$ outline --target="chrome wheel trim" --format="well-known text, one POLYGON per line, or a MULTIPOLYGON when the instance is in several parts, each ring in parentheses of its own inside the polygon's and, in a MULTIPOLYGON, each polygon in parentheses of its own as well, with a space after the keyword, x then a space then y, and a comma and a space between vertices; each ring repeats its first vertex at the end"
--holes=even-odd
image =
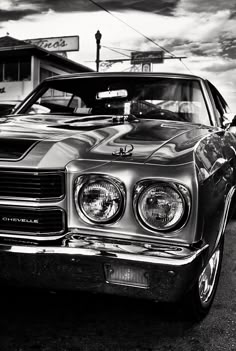
POLYGON ((199 278, 198 283, 199 294, 200 300, 203 306, 207 304, 211 296, 215 286, 217 273, 219 268, 220 258, 220 249, 218 248, 211 257, 208 262, 206 266, 201 274, 199 278))

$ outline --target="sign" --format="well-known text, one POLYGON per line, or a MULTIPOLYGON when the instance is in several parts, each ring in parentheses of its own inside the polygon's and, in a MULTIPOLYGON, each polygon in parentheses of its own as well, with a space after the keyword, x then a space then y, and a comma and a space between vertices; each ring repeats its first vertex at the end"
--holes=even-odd
POLYGON ((157 63, 163 63, 164 53, 163 51, 152 51, 140 52, 136 51, 131 53, 131 64, 157 63))
POLYGON ((58 52, 71 51, 78 51, 79 49, 79 36, 65 36, 63 37, 57 37, 45 38, 29 39, 25 40, 27 43, 32 44, 38 46, 43 49, 50 51, 58 52))
POLYGON ((147 72, 145 73, 150 72, 151 72, 151 63, 143 63, 142 66, 142 72, 147 72))

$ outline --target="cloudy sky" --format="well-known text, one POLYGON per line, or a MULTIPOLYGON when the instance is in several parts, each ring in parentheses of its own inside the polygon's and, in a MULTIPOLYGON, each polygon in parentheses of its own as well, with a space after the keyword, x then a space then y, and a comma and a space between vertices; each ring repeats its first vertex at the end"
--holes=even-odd
MULTIPOLYGON (((177 56, 186 56, 182 63, 178 60, 167 60, 162 64, 154 65, 153 70, 158 71, 174 71, 198 74, 211 80, 225 97, 234 112, 236 112, 236 0, 94 0, 0 0, 0 36, 4 36, 7 32, 13 37, 20 39, 26 39, 70 35, 80 35, 80 51, 68 54, 70 58, 93 68, 96 52, 95 39, 94 35, 99 28, 102 35, 101 59, 109 59, 128 58, 131 51, 159 50, 158 44, 177 56), (96 3, 110 12, 105 11, 94 3, 96 3)), ((113 65, 108 70, 120 70, 124 71, 129 69, 129 62, 125 62, 113 65)), ((167 51, 166 56, 170 56, 167 51)))

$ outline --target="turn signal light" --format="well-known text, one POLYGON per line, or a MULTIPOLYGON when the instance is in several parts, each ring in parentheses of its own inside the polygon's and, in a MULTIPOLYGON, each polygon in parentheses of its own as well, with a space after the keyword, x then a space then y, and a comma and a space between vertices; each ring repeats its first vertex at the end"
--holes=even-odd
POLYGON ((109 283, 136 287, 143 288, 148 288, 149 284, 149 275, 147 271, 143 269, 135 267, 119 265, 115 264, 105 264, 104 269, 105 267, 105 271, 106 281, 109 283))

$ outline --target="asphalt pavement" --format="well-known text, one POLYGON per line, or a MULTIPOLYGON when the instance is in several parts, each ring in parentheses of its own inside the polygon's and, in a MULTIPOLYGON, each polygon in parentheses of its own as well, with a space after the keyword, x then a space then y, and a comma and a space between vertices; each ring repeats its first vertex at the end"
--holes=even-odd
POLYGON ((236 221, 232 221, 227 227, 225 245, 225 252, 219 286, 211 312, 201 323, 195 324, 185 318, 180 307, 162 304, 155 304, 150 302, 110 296, 95 296, 90 294, 42 292, 30 291, 0 291, 0 351, 127 351, 236 351, 236 221))

